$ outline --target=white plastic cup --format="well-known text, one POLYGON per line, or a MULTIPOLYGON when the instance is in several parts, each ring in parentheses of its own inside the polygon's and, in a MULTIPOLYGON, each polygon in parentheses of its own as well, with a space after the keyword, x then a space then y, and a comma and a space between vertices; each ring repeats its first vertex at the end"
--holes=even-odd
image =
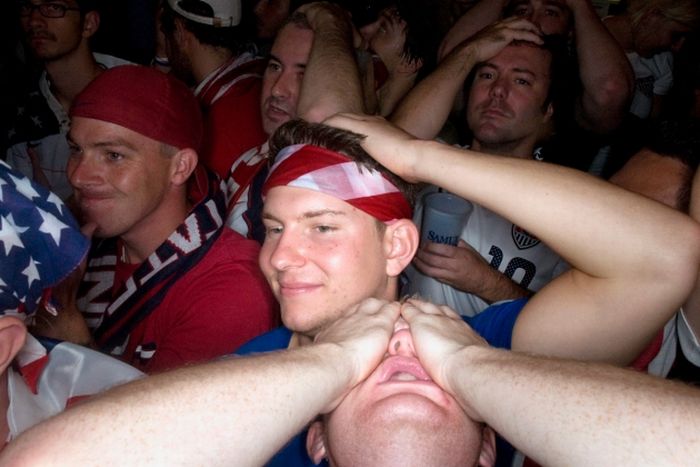
POLYGON ((424 200, 421 234, 422 241, 427 241, 455 246, 457 245, 464 227, 473 208, 472 204, 465 200, 457 196, 448 193, 438 192, 425 195, 424 200))

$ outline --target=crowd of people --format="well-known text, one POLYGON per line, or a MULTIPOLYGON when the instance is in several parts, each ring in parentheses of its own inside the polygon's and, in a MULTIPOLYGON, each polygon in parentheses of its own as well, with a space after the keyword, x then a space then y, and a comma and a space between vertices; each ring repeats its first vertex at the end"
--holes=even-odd
POLYGON ((456 465, 696 465, 700 460, 700 340, 700 66, 697 61, 700 3, 696 0, 478 0, 305 1, 301 0, 169 0, 122 3, 127 17, 139 19, 121 36, 108 37, 112 4, 92 0, 14 0, 12 10, 19 37, 5 51, 1 70, 9 70, 14 113, 3 111, 4 152, 0 164, 0 322, 0 433, 5 439, 0 465, 456 465), (428 194, 448 192, 473 206, 456 245, 421 240, 420 229, 428 194))

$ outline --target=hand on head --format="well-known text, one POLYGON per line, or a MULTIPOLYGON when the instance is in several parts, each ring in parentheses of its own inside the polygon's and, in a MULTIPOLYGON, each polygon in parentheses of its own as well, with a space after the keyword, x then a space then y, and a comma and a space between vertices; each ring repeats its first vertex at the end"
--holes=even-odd
POLYGON ((421 181, 416 174, 415 165, 419 155, 419 145, 413 144, 420 141, 387 121, 381 117, 354 114, 340 113, 327 119, 322 123, 366 136, 361 144, 364 150, 385 167, 398 176, 411 183, 421 181))
MULTIPOLYGON (((506 47, 514 41, 527 41, 539 45, 543 44, 540 27, 524 18, 516 17, 512 17, 492 24, 485 28, 475 35, 466 40, 464 44, 472 49, 472 53, 476 63, 483 62, 490 59, 498 54, 506 47)), ((457 49, 452 53, 458 53, 457 49)))

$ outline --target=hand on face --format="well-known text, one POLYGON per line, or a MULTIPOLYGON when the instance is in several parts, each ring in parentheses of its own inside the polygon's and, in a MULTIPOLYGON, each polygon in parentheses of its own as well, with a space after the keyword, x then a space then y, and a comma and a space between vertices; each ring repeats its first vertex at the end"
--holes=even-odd
POLYGON ((458 314, 447 306, 439 306, 413 298, 406 301, 401 308, 401 315, 409 325, 413 341, 413 347, 421 363, 435 383, 454 396, 472 418, 477 419, 475 413, 460 400, 456 388, 452 387, 450 378, 452 362, 459 358, 462 350, 471 346, 488 346, 485 340, 466 324, 458 314))
MULTIPOLYGON (((33 333, 45 336, 77 343, 88 346, 92 339, 82 314, 76 303, 78 290, 87 266, 87 256, 76 268, 72 273, 51 289, 51 300, 43 305, 37 312, 35 324, 32 328, 33 333)), ((81 232, 87 237, 91 239, 96 227, 95 223, 87 223, 81 228, 81 232)))
POLYGON ((393 125, 381 117, 351 114, 337 114, 327 119, 322 123, 367 136, 362 142, 362 147, 376 160, 395 174, 409 182, 415 182, 422 181, 418 177, 415 165, 418 160, 417 139, 393 125))
POLYGON ((412 263, 424 274, 465 292, 481 295, 483 285, 493 270, 480 254, 464 241, 460 240, 458 246, 428 242, 424 242, 418 250, 412 263))
POLYGON ((470 49, 475 63, 480 63, 488 60, 492 58, 502 51, 508 45, 515 40, 528 41, 538 45, 543 43, 539 27, 526 19, 518 17, 512 17, 493 24, 485 28, 465 42, 464 45, 470 49))
MULTIPOLYGON (((340 347, 350 363, 350 379, 347 389, 349 390, 362 381, 378 366, 386 352, 394 330, 394 325, 399 316, 400 304, 396 302, 389 303, 385 301, 369 298, 352 307, 340 318, 317 334, 314 341, 318 343, 333 343, 340 347)), ((328 407, 328 411, 332 410, 342 399, 335 401, 328 407)))

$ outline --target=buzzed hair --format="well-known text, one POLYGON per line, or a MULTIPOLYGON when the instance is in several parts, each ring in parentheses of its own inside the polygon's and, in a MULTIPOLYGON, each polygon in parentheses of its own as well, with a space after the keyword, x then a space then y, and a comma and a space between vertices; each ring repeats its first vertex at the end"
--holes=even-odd
POLYGON ((312 123, 299 119, 295 119, 287 122, 279 127, 271 137, 269 143, 269 155, 273 161, 279 152, 286 147, 297 144, 308 144, 330 150, 344 155, 356 162, 360 168, 365 168, 378 171, 393 183, 413 207, 418 189, 417 185, 409 183, 400 178, 373 159, 362 147, 361 143, 365 136, 319 123, 312 123))

